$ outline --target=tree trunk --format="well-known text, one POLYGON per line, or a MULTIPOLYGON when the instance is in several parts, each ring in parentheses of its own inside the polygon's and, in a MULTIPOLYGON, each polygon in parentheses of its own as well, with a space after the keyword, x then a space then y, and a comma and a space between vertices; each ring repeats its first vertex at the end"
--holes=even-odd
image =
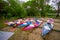
POLYGON ((59 17, 60 9, 60 0, 58 3, 58 8, 56 18, 59 17))

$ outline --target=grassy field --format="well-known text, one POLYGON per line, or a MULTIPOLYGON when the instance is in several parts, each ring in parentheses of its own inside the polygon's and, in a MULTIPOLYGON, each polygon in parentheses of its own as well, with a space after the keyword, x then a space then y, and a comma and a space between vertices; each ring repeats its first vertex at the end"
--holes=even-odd
POLYGON ((8 18, 1 18, 0 21, 0 29, 4 28, 5 26, 6 28, 5 21, 12 21, 18 19, 14 17, 15 18, 6 19, 8 18))

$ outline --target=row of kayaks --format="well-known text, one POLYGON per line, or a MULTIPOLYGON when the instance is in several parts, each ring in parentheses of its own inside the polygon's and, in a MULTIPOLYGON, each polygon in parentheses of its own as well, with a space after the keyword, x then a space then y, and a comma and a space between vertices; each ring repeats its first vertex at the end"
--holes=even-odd
POLYGON ((23 28, 21 29, 23 30, 29 30, 33 28, 35 28, 41 25, 42 24, 43 24, 42 18, 41 20, 39 20, 35 18, 27 18, 25 19, 20 19, 13 21, 8 22, 4 23, 6 24, 13 27, 19 27, 17 28, 25 27, 23 28))
POLYGON ((44 36, 52 30, 54 25, 53 26, 54 20, 52 18, 47 20, 48 21, 44 23, 42 19, 40 20, 39 20, 35 18, 27 18, 23 19, 19 19, 14 21, 4 23, 10 26, 21 28, 19 27, 24 27, 21 29, 25 31, 28 30, 41 26, 41 24, 43 24, 42 29, 42 33, 41 31, 42 35, 43 36, 44 36))

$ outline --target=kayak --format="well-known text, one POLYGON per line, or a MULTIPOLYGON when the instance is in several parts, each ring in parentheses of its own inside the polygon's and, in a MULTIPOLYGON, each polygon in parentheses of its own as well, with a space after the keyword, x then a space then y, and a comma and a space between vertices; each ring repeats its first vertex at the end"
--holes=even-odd
POLYGON ((53 24, 47 23, 46 22, 42 28, 42 36, 46 36, 53 28, 53 24))
POLYGON ((18 27, 25 27, 31 24, 33 22, 26 22, 24 23, 19 25, 18 27))
POLYGON ((24 31, 32 29, 35 27, 33 24, 31 24, 28 26, 23 28, 22 30, 26 30, 24 31))
POLYGON ((25 23, 22 23, 24 24, 20 24, 18 27, 18 28, 27 26, 29 24, 25 23))
POLYGON ((42 22, 38 24, 36 23, 33 24, 33 23, 28 26, 23 28, 22 30, 24 30, 24 31, 32 29, 40 26, 42 22))

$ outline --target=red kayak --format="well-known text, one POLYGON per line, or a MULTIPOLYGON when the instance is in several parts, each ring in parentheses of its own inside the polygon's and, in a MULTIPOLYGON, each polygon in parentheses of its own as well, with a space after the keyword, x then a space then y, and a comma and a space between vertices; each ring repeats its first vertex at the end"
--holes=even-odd
POLYGON ((41 24, 33 23, 35 24, 31 24, 28 26, 23 28, 22 30, 24 30, 24 31, 32 29, 40 26, 43 22, 39 23, 41 24))

